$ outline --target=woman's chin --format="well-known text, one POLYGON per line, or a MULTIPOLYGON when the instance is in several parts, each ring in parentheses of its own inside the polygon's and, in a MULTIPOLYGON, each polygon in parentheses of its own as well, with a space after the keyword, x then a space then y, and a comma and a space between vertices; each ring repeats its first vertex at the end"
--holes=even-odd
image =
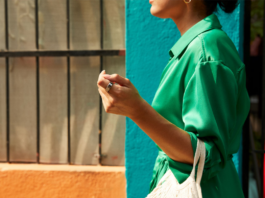
POLYGON ((162 18, 161 15, 161 13, 156 9, 152 7, 151 6, 150 12, 152 15, 157 17, 162 18))

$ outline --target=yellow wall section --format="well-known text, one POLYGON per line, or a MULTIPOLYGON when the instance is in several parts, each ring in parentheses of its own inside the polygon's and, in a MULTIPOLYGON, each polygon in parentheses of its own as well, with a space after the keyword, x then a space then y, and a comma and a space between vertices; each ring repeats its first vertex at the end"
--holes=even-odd
POLYGON ((11 164, 0 164, 0 198, 126 198, 126 190, 125 167, 90 166, 58 165, 39 165, 33 164, 31 165, 27 164, 23 165, 11 164))

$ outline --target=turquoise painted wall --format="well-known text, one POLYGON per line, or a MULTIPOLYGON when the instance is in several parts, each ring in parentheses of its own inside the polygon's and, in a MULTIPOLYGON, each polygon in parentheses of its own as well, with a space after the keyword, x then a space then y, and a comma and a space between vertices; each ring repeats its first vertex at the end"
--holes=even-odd
MULTIPOLYGON (((169 58, 168 52, 175 42, 180 38, 180 34, 174 23, 169 19, 160 19, 155 17, 150 14, 150 5, 148 0, 126 0, 126 75, 136 87, 143 98, 151 104, 153 97, 158 86, 161 73, 169 58)), ((127 184, 127 198, 143 198, 148 194, 149 186, 155 159, 157 155, 157 148, 151 139, 136 125, 128 118, 126 118, 126 125, 125 160, 127 184)), ((242 53, 242 39, 243 35, 240 33, 242 29, 242 16, 243 6, 241 5, 231 14, 226 14, 221 11, 217 14, 223 27, 234 43, 238 50, 242 53)), ((238 153, 233 159, 237 167, 240 171, 242 151, 239 156, 238 153)))

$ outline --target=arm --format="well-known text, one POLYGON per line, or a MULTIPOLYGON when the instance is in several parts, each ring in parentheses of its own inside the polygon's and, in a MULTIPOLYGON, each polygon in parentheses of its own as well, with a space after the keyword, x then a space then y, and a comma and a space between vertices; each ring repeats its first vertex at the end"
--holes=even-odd
POLYGON ((158 113, 157 113, 146 101, 140 111, 138 111, 138 115, 131 118, 158 146, 172 159, 176 161, 191 164, 193 163, 193 150, 191 142, 190 135, 185 131, 170 122, 163 117, 158 113))
POLYGON ((193 150, 191 142, 190 135, 185 131, 176 126, 167 120, 158 113, 146 102, 145 102, 142 107, 137 116, 131 118, 151 139, 173 160, 189 164, 193 164, 193 150))
POLYGON ((192 164, 193 162, 193 149, 191 143, 190 135, 188 133, 171 123, 154 110, 143 98, 141 98, 138 92, 131 82, 127 79, 115 74, 113 75, 106 75, 104 70, 99 77, 98 84, 99 92, 102 97, 105 110, 108 113, 112 113, 126 116, 130 118, 153 140, 170 158, 183 163, 192 164), (108 93, 105 91, 105 87, 108 85, 109 81, 115 82, 120 85, 115 84, 108 93))

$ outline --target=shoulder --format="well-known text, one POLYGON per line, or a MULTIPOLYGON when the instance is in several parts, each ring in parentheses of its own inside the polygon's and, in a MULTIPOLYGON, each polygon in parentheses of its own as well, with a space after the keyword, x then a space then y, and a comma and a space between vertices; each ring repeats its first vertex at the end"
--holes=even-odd
POLYGON ((224 64, 236 74, 238 70, 241 70, 244 65, 241 59, 237 49, 233 42, 227 34, 221 29, 213 29, 209 31, 207 31, 202 33, 197 36, 201 43, 202 47, 202 61, 206 62, 207 61, 217 61, 221 60, 224 64))
POLYGON ((229 74, 233 74, 233 77, 237 82, 241 71, 244 71, 245 65, 241 60, 238 52, 233 42, 229 37, 223 30, 219 29, 214 29, 207 31, 197 35, 187 47, 183 54, 183 55, 184 61, 187 65, 184 80, 185 78, 184 85, 185 88, 186 86, 196 71, 202 72, 207 71, 207 67, 215 68, 218 69, 218 66, 222 70, 229 74))
POLYGON ((218 62, 222 62, 224 66, 228 67, 234 74, 236 76, 239 71, 245 66, 241 60, 238 52, 233 42, 225 32, 221 29, 213 29, 202 33, 196 36, 193 40, 187 47, 185 51, 185 54, 192 59, 194 63, 196 63, 192 69, 193 71, 197 67, 203 63, 207 62, 212 63, 216 61, 218 62))

